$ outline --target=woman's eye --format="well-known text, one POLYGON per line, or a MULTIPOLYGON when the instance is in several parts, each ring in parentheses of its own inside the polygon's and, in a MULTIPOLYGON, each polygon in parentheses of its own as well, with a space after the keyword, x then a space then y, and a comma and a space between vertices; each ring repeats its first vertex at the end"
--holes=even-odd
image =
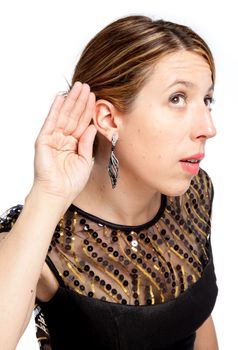
POLYGON ((180 107, 184 106, 185 102, 186 102, 186 98, 185 95, 181 94, 177 94, 172 96, 171 96, 169 100, 172 104, 179 106, 182 106, 180 107))
POLYGON ((211 107, 211 105, 215 102, 213 97, 206 96, 204 100, 205 104, 209 109, 209 110, 213 109, 211 107))

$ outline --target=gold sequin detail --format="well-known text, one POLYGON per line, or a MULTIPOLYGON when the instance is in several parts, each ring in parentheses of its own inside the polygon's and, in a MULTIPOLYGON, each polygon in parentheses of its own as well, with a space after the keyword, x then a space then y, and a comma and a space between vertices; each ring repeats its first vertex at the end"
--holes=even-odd
POLYGON ((211 181, 204 171, 200 170, 199 174, 194 177, 188 190, 184 195, 177 197, 167 197, 165 206, 157 220, 149 226, 144 225, 139 231, 136 226, 124 231, 120 228, 104 224, 92 214, 89 218, 76 207, 70 208, 60 221, 58 230, 59 234, 59 241, 54 234, 52 241, 51 248, 48 254, 67 285, 79 293, 95 298, 118 303, 138 305, 163 303, 178 297, 189 289, 191 285, 197 282, 201 277, 204 269, 210 258, 209 245, 210 225, 209 208, 211 208, 212 188, 211 181))

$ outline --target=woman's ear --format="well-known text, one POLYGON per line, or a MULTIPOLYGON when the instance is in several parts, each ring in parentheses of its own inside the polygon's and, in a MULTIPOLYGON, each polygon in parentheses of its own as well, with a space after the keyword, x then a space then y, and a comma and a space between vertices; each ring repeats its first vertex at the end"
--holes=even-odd
POLYGON ((113 104, 106 100, 100 99, 96 101, 94 117, 93 118, 94 124, 100 134, 101 134, 105 137, 111 142, 112 138, 112 136, 116 134, 117 136, 119 133, 118 127, 119 121, 118 114, 113 104))

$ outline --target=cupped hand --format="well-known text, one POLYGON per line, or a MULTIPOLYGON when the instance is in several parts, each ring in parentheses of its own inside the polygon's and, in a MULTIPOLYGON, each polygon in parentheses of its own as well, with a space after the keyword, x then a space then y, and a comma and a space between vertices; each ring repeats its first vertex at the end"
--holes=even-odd
POLYGON ((94 125, 90 124, 95 110, 95 94, 91 92, 88 84, 83 84, 80 82, 76 82, 70 91, 67 96, 57 95, 51 107, 48 115, 35 142, 34 173, 34 181, 33 186, 36 186, 48 194, 62 198, 66 201, 72 201, 84 188, 88 180, 93 164, 92 152, 94 139, 97 131, 94 125))

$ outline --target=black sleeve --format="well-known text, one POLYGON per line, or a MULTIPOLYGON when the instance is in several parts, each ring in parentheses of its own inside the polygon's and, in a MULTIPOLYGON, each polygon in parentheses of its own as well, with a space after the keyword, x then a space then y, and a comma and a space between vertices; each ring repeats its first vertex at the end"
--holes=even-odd
POLYGON ((9 232, 13 226, 21 212, 23 205, 19 204, 15 205, 16 206, 11 207, 2 214, 1 213, 0 220, 0 233, 3 232, 9 232))

